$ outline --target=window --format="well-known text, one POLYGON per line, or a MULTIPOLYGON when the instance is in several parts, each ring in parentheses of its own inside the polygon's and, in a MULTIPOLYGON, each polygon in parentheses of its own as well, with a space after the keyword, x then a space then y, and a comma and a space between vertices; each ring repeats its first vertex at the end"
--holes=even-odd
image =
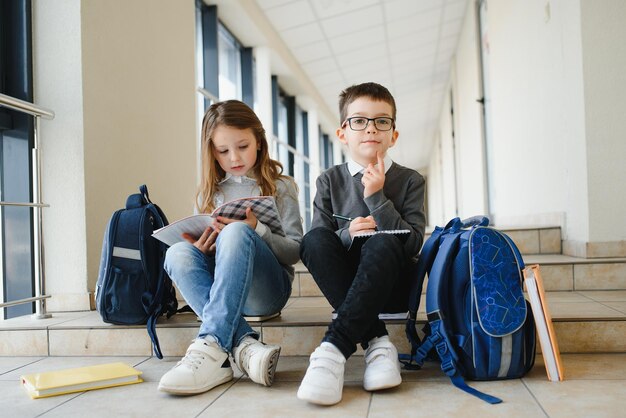
POLYGON ((301 159, 301 173, 302 182, 298 181, 298 184, 301 184, 300 191, 301 211, 304 221, 304 230, 308 231, 311 226, 312 215, 311 210, 311 195, 310 164, 309 160, 310 154, 309 146, 308 123, 308 113, 298 109, 296 136, 297 149, 303 153, 305 158, 301 159))
POLYGON ((329 135, 322 132, 320 127, 320 143, 319 141, 320 149, 320 165, 322 169, 327 169, 334 165, 333 150, 333 144, 329 137, 329 135))
POLYGON ((290 161, 290 154, 288 149, 286 146, 289 133, 289 125, 287 103, 281 96, 277 105, 277 136, 278 140, 276 144, 276 155, 278 160, 283 164, 284 174, 289 175, 294 175, 289 163, 290 161))
POLYGON ((221 24, 218 25, 218 66, 219 70, 218 79, 219 100, 225 100, 233 99, 242 100, 241 56, 241 46, 231 33, 221 24))
MULTIPOLYGON (((26 207, 0 206, 0 293, 3 301, 13 301, 34 296, 34 263, 32 209, 26 207)), ((16 0, 8 2, 0 2, 0 84, 0 93, 29 102, 33 101, 32 77, 31 4, 30 0, 16 0)), ((32 202, 31 179, 31 150, 33 146, 33 116, 0 107, 0 194, 3 202, 32 202)), ((7 318, 34 313, 33 304, 23 304, 3 309, 0 313, 0 318, 7 318)))
MULTIPOLYGON (((256 72, 253 48, 244 47, 231 32, 218 20, 218 6, 209 6, 200 1, 196 1, 197 19, 197 58, 199 97, 199 118, 203 117, 204 111, 211 103, 221 100, 236 99, 241 100, 254 109, 258 100, 254 81, 256 72)), ((277 76, 271 76, 272 89, 271 93, 273 132, 266 132, 271 157, 282 163, 284 174, 294 177, 298 185, 304 184, 299 193, 300 209, 305 221, 305 228, 309 229, 311 217, 311 198, 308 123, 307 114, 296 105, 296 99, 280 89, 277 76)), ((332 165, 332 145, 327 138, 326 153, 326 160, 332 165)))
POLYGON ((197 49, 198 86, 204 100, 204 108, 217 101, 233 99, 242 100, 253 108, 255 91, 254 78, 254 62, 252 48, 245 48, 228 29, 218 19, 218 6, 209 6, 200 1, 196 3, 197 49))

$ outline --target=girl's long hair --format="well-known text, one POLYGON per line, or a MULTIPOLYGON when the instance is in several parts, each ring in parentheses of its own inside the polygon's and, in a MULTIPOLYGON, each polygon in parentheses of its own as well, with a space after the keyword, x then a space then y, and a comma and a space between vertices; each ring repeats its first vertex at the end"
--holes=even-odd
POLYGON ((201 181, 196 196, 196 203, 199 213, 209 213, 215 208, 214 198, 219 189, 219 183, 224 179, 226 174, 217 161, 214 154, 214 148, 212 140, 215 129, 219 126, 226 126, 238 129, 250 129, 256 138, 257 158, 252 170, 262 195, 277 196, 276 180, 287 177, 282 175, 283 168, 281 163, 270 158, 265 130, 261 122, 253 110, 244 103, 237 100, 229 100, 215 103, 208 108, 203 119, 201 137, 202 167, 201 181))

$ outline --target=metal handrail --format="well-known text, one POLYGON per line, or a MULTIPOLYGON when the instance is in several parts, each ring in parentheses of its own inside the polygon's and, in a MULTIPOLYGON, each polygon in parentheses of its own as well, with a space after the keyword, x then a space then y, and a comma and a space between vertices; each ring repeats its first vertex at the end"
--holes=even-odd
POLYGON ((50 298, 52 296, 48 295, 43 295, 41 296, 28 298, 12 301, 13 302, 0 303, 0 308, 3 308, 22 304, 27 303, 38 301, 44 299, 50 298))
POLYGON ((42 216, 42 208, 50 206, 42 202, 41 175, 41 159, 39 146, 40 118, 52 120, 56 114, 52 111, 23 100, 12 97, 4 94, 0 94, 0 107, 4 107, 30 115, 34 117, 34 124, 32 158, 32 181, 33 195, 34 202, 26 203, 1 202, 3 206, 26 206, 33 207, 33 223, 35 227, 34 240, 34 255, 36 260, 34 272, 35 276, 35 297, 16 301, 6 302, 11 305, 27 303, 36 301, 36 312, 33 317, 39 319, 48 318, 52 315, 46 313, 45 299, 51 297, 45 294, 45 273, 42 216))
POLYGON ((51 120, 55 118, 55 113, 52 111, 29 102, 6 95, 0 93, 0 106, 6 107, 20 112, 29 114, 33 116, 40 117, 51 120))
POLYGON ((0 206, 6 206, 27 207, 48 207, 51 205, 42 203, 38 204, 32 203, 28 203, 10 202, 0 201, 0 206))

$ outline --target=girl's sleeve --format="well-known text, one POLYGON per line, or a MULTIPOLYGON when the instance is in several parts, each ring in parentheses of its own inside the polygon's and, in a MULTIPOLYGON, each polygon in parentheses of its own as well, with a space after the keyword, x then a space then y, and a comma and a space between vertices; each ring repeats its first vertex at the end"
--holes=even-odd
POLYGON ((268 245, 280 263, 284 265, 293 265, 299 261, 299 250, 303 235, 302 224, 297 197, 297 192, 295 184, 291 179, 280 179, 277 183, 277 189, 278 195, 276 199, 277 206, 280 213, 283 229, 286 235, 282 236, 278 234, 273 233, 268 226, 259 221, 257 225, 256 231, 268 245))

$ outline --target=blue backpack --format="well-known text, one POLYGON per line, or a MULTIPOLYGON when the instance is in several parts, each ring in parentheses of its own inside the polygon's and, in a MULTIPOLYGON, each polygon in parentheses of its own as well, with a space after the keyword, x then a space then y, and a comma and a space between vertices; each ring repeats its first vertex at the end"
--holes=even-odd
POLYGON ((489 227, 489 219, 485 217, 475 217, 462 221, 458 218, 451 220, 444 228, 436 227, 431 236, 424 244, 417 266, 417 279, 412 288, 409 303, 409 319, 406 326, 406 333, 412 347, 411 355, 400 356, 407 368, 420 368, 434 350, 441 362, 441 369, 448 375, 455 386, 489 403, 501 403, 500 399, 478 391, 465 383, 465 379, 476 380, 493 380, 519 378, 526 374, 534 365, 535 353, 535 326, 531 310, 523 294, 522 280, 523 261, 518 249, 510 238, 501 232, 489 227), (423 281, 427 272, 428 278, 426 297, 426 311, 428 323, 423 342, 418 338, 416 327, 416 318, 423 281))
POLYGON ((165 313, 168 318, 175 313, 178 305, 175 290, 169 277, 162 267, 167 247, 162 243, 151 236, 153 231, 168 224, 166 217, 159 207, 150 201, 146 185, 141 185, 139 194, 132 194, 127 199, 125 208, 117 210, 112 216, 105 231, 98 279, 96 287, 96 307, 105 322, 120 325, 131 325, 146 324, 148 333, 151 338, 155 355, 160 359, 163 358, 156 332, 156 324, 158 317, 165 313))

